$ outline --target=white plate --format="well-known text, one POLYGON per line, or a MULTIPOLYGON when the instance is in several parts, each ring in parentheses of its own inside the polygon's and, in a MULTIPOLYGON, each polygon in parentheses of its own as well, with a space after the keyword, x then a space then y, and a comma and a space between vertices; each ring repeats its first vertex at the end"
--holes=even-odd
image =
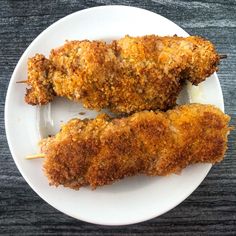
MULTIPOLYGON (((207 164, 201 164, 188 167, 179 175, 174 175, 167 177, 147 177, 141 176, 128 178, 109 186, 102 187, 92 192, 88 187, 77 191, 62 187, 50 187, 47 180, 42 171, 42 160, 28 161, 24 159, 26 155, 33 154, 38 152, 37 144, 40 137, 57 132, 61 123, 75 116, 83 109, 81 105, 69 102, 65 99, 57 99, 49 106, 37 107, 28 105, 24 102, 25 86, 21 84, 16 84, 16 81, 26 79, 27 73, 27 58, 32 56, 36 53, 42 53, 48 55, 51 49, 63 44, 65 40, 80 39, 100 39, 109 40, 122 37, 127 34, 134 36, 138 36, 150 34, 189 36, 186 32, 174 23, 163 17, 149 11, 132 7, 120 6, 104 6, 79 11, 64 18, 55 23, 40 34, 27 49, 19 61, 12 76, 7 93, 5 111, 5 122, 7 138, 12 155, 17 166, 24 178, 37 194, 52 206, 64 213, 81 220, 93 223, 107 225, 120 225, 136 223, 150 219, 160 215, 175 207, 193 192, 206 176, 212 165, 207 164)), ((189 102, 186 91, 190 92, 190 101, 215 104, 223 110, 223 98, 217 75, 213 74, 211 78, 200 85, 200 89, 189 86, 183 91, 181 101, 189 102)), ((96 112, 86 110, 86 115, 80 117, 95 117, 96 112)))

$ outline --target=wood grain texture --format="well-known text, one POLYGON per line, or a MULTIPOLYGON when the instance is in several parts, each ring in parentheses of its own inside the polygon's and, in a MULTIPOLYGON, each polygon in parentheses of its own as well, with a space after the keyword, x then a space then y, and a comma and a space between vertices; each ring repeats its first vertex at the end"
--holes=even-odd
POLYGON ((228 55, 228 59, 222 62, 218 73, 223 91, 225 102, 225 110, 232 118, 231 124, 236 126, 236 0, 183 1, 159 0, 145 1, 125 0, 121 1, 101 0, 59 0, 49 1, 45 0, 35 1, 0 0, 0 7, 0 129, 0 235, 7 235, 92 235, 197 235, 236 235, 236 148, 235 144, 236 136, 236 130, 231 133, 229 141, 229 148, 225 160, 220 164, 215 166, 200 186, 190 197, 177 207, 164 215, 149 221, 134 225, 118 227, 112 227, 98 226, 79 221, 62 214, 47 204, 34 193, 21 176, 14 163, 8 148, 4 126, 4 106, 7 87, 14 68, 21 55, 33 39, 43 30, 57 20, 66 15, 79 10, 100 5, 119 4, 141 7, 158 13, 170 19, 185 29, 191 34, 201 35, 213 41, 220 53, 228 55))

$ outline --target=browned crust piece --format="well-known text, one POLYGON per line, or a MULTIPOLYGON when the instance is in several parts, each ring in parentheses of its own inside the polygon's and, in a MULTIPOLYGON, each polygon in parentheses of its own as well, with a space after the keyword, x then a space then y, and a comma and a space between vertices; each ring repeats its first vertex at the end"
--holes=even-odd
POLYGON ((53 71, 54 69, 51 63, 48 59, 44 58, 46 57, 37 53, 34 57, 29 59, 28 62, 28 78, 27 83, 30 87, 31 88, 27 89, 25 97, 25 101, 29 104, 34 105, 42 105, 47 104, 47 103, 52 101, 54 96, 55 96, 55 93, 52 87, 51 75, 50 75, 53 71))
POLYGON ((63 185, 75 189, 88 185, 94 188, 112 183, 127 176, 132 176, 140 174, 152 176, 163 176, 178 173, 187 166, 194 163, 216 163, 223 159, 227 146, 227 136, 230 129, 228 125, 230 117, 226 115, 217 108, 211 105, 190 104, 177 107, 165 113, 161 112, 143 111, 132 115, 126 118, 115 119, 111 119, 105 115, 101 115, 92 120, 82 120, 76 119, 72 120, 63 126, 61 131, 54 137, 48 138, 41 141, 42 152, 45 153, 44 171, 51 185, 63 185))
POLYGON ((26 102, 33 104, 45 104, 51 101, 55 93, 58 96, 63 96, 75 101, 79 101, 83 103, 85 107, 95 109, 110 108, 113 112, 120 113, 130 113, 138 111, 156 109, 166 110, 172 107, 176 104, 176 100, 184 82, 187 80, 196 85, 203 81, 210 75, 218 69, 219 57, 212 43, 200 37, 192 36, 186 38, 180 37, 161 37, 153 35, 137 37, 126 36, 119 40, 114 41, 110 44, 100 41, 70 41, 60 48, 51 51, 49 60, 41 55, 36 55, 36 57, 29 60, 28 76, 29 84, 31 88, 26 95, 26 102))

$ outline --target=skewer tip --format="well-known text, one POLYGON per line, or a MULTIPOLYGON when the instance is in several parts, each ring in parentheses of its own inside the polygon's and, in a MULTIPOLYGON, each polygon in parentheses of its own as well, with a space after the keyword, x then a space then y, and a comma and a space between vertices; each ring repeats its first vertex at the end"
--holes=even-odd
POLYGON ((40 154, 30 155, 26 156, 25 159, 30 160, 34 159, 45 158, 45 154, 41 153, 40 154))
POLYGON ((16 83, 27 83, 27 80, 22 80, 20 81, 16 81, 16 83))
POLYGON ((226 59, 227 57, 227 55, 225 54, 221 54, 223 55, 219 55, 220 59, 226 59))

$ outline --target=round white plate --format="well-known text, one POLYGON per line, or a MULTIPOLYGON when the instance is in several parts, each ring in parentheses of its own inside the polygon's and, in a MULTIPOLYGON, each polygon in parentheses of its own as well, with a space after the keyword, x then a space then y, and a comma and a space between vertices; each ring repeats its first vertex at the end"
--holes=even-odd
MULTIPOLYGON (((24 178, 37 194, 52 206, 64 213, 81 220, 93 223, 107 225, 120 225, 136 223, 156 217, 168 211, 180 203, 193 192, 206 176, 212 165, 207 164, 201 164, 188 167, 179 175, 172 175, 168 177, 151 177, 139 176, 127 178, 112 185, 101 187, 94 191, 87 188, 82 188, 78 191, 62 187, 50 187, 47 180, 42 171, 42 159, 29 161, 25 160, 25 156, 39 152, 37 144, 41 137, 58 132, 60 124, 73 117, 92 118, 98 113, 82 108, 81 104, 76 104, 65 99, 56 99, 51 105, 39 107, 27 105, 24 101, 25 85, 16 83, 16 81, 27 79, 27 59, 37 53, 48 55, 51 49, 64 44, 65 40, 80 39, 102 39, 108 41, 122 37, 127 34, 134 36, 138 36, 150 34, 188 36, 186 32, 174 23, 161 16, 143 9, 123 6, 102 6, 83 10, 70 15, 56 22, 40 34, 31 44, 22 56, 17 65, 12 76, 7 93, 5 109, 5 122, 7 138, 12 155, 17 166, 24 178), (78 115, 82 111, 86 111, 86 115, 78 115)), ((184 89, 179 99, 179 103, 197 102, 214 104, 223 110, 223 98, 219 82, 216 73, 196 88, 190 85, 184 89)))

